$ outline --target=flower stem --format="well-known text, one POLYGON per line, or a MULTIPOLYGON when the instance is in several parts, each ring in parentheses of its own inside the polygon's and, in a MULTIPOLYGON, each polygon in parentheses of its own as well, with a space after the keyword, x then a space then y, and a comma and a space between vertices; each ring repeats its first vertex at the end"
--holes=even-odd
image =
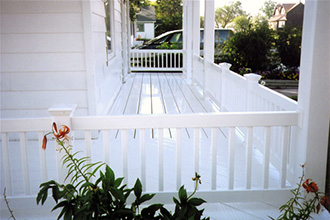
POLYGON ((70 153, 69 151, 64 145, 63 141, 62 141, 57 138, 57 140, 58 144, 62 147, 69 158, 71 162, 72 162, 76 169, 85 180, 87 182, 89 182, 88 178, 87 178, 81 170, 78 165, 75 161, 73 157, 70 153))
POLYGON ((196 179, 195 182, 195 186, 194 190, 190 196, 189 195, 188 200, 196 193, 198 186, 198 181, 200 180, 196 179))

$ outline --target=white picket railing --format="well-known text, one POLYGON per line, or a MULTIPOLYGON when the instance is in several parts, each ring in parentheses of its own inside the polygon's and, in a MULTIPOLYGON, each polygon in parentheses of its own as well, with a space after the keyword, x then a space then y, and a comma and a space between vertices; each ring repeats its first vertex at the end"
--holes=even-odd
MULTIPOLYGON (((74 143, 74 149, 82 151, 81 156, 88 156, 93 161, 103 161, 110 165, 118 175, 125 176, 125 180, 131 187, 136 178, 140 178, 145 187, 144 191, 160 192, 159 202, 170 202, 174 192, 183 184, 190 190, 194 189, 191 178, 195 171, 201 173, 203 180, 199 194, 209 201, 242 201, 254 192, 254 196, 248 200, 263 201, 266 195, 283 196, 292 185, 290 169, 292 158, 295 154, 290 145, 290 130, 298 124, 298 112, 287 112, 231 113, 176 115, 151 115, 88 117, 68 117, 64 119, 71 128, 76 139, 74 143), (264 138, 260 140, 255 139, 254 130, 261 127, 264 132, 264 138), (216 193, 228 193, 228 189, 233 195, 215 198, 216 193), (246 135, 242 137, 238 128, 247 130, 246 135), (275 162, 279 162, 278 174, 273 173, 277 166, 275 162), (262 145, 259 151, 255 149, 255 144, 262 145)), ((61 165, 54 141, 49 141, 49 145, 46 151, 41 150, 42 137, 51 127, 52 121, 63 121, 63 117, 56 116, 52 118, 38 119, 13 119, 1 120, 2 173, 1 186, 7 188, 7 194, 13 198, 21 199, 27 196, 35 196, 40 183, 49 179, 63 180, 66 171, 61 165)))
POLYGON ((264 111, 293 111, 297 110, 297 102, 264 86, 259 84, 260 76, 255 74, 247 74, 242 76, 229 70, 231 64, 223 63, 218 65, 213 63, 208 63, 205 65, 203 58, 194 55, 193 67, 194 70, 193 75, 193 82, 197 84, 202 88, 204 88, 205 95, 210 97, 220 108, 224 112, 264 111))
POLYGON ((130 51, 130 59, 131 63, 130 68, 131 71, 182 71, 183 67, 182 50, 149 50, 145 49, 141 50, 135 49, 130 51))

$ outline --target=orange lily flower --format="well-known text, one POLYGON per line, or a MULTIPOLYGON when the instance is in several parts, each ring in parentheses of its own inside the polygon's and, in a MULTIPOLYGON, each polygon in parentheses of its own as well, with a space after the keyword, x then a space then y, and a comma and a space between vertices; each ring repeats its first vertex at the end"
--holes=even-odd
POLYGON ((311 192, 314 193, 318 191, 318 187, 316 183, 311 180, 313 179, 308 178, 310 179, 308 179, 302 184, 303 188, 305 188, 308 194, 309 193, 311 192))
POLYGON ((57 126, 55 122, 53 122, 53 133, 54 135, 57 139, 68 138, 67 134, 69 134, 70 130, 70 128, 68 126, 64 125, 63 124, 61 130, 60 128, 58 132, 57 127, 57 126))
POLYGON ((329 197, 324 195, 321 199, 320 202, 324 207, 328 207, 329 205, 329 201, 330 203, 329 198, 329 197))
POLYGON ((42 149, 45 150, 46 148, 47 142, 47 138, 45 134, 43 138, 42 149))

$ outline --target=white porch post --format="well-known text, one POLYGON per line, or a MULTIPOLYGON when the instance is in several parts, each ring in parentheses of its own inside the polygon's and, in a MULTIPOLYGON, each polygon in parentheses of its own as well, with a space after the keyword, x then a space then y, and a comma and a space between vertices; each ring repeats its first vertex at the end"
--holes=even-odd
POLYGON ((204 23, 204 67, 203 88, 203 92, 204 98, 206 95, 207 81, 208 77, 207 70, 209 66, 210 63, 213 63, 214 59, 214 26, 215 11, 214 13, 215 4, 214 0, 205 0, 205 4, 204 23))
POLYGON ((191 79, 192 75, 192 34, 193 20, 192 22, 193 16, 193 0, 184 0, 183 3, 183 45, 184 53, 183 51, 184 57, 184 64, 185 62, 184 68, 185 72, 183 73, 186 75, 187 79, 191 79))
MULTIPOLYGON (((302 45, 301 68, 299 87, 298 108, 301 112, 301 125, 298 129, 297 145, 295 153, 299 158, 299 163, 306 162, 305 173, 307 178, 312 178, 319 186, 320 190, 324 191, 325 187, 329 126, 330 104, 330 45, 329 41, 330 37, 329 29, 330 17, 330 1, 320 0, 306 0, 304 16, 304 21, 302 45)), ((302 171, 298 170, 297 175, 302 171)))
POLYGON ((192 32, 192 62, 193 66, 192 71, 192 78, 194 78, 194 76, 196 69, 194 66, 194 56, 200 56, 200 0, 193 0, 193 10, 192 25, 193 23, 192 32))

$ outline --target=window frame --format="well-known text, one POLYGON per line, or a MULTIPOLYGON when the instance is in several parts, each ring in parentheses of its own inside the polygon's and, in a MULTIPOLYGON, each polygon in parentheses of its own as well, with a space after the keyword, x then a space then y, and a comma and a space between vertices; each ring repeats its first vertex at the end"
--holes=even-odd
POLYGON ((110 23, 109 21, 110 34, 111 42, 110 40, 110 45, 111 49, 109 51, 108 45, 108 41, 107 36, 108 38, 107 31, 107 27, 106 20, 107 18, 106 7, 104 7, 105 13, 105 26, 106 30, 105 35, 105 42, 106 58, 106 62, 108 66, 108 62, 115 56, 115 52, 114 33, 115 33, 114 26, 115 28, 114 21, 114 1, 110 0, 107 0, 109 8, 109 15, 110 23))

